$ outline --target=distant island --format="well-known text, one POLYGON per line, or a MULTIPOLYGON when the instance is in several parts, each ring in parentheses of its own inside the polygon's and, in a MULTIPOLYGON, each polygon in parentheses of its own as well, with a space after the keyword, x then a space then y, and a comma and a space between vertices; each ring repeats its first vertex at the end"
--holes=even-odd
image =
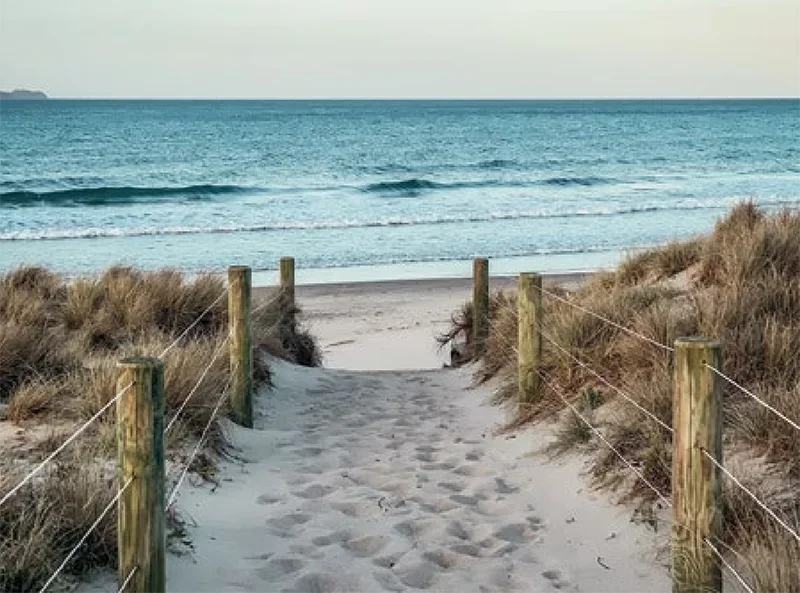
POLYGON ((49 98, 43 91, 34 91, 23 89, 16 89, 10 92, 0 91, 0 100, 45 100, 49 98))

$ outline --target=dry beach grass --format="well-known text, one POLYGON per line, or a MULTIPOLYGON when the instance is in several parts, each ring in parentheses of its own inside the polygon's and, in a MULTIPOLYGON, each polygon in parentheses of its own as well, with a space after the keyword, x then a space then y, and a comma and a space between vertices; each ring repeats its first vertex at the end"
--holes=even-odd
MULTIPOLYGON (((800 213, 788 211, 767 215, 751 203, 742 203, 721 220, 710 235, 649 250, 628 259, 616 272, 600 274, 580 289, 570 293, 552 287, 546 289, 569 302, 543 295, 543 333, 669 426, 672 420, 671 364, 669 354, 575 308, 574 303, 662 344, 671 345, 677 336, 694 335, 718 338, 724 343, 724 372, 791 419, 800 421, 800 259, 800 213)), ((796 530, 800 527, 800 432, 731 385, 724 392, 726 462, 743 482, 796 530)), ((671 435, 544 338, 543 371, 555 388, 573 397, 573 403, 597 425, 611 444, 636 464, 643 475, 663 493, 670 493, 671 435)), ((724 491, 726 542, 739 553, 728 559, 754 583, 758 591, 800 592, 800 545, 744 493, 732 485, 724 491)), ((513 401, 517 391, 515 343, 507 337, 517 335, 516 295, 500 293, 493 296, 492 325, 487 349, 478 366, 477 379, 501 378, 497 402, 513 401)), ((641 481, 634 481, 614 452, 596 442, 583 423, 571 413, 563 413, 555 451, 589 450, 589 471, 599 485, 621 488, 627 499, 653 500, 654 495, 641 481)), ((517 415, 514 426, 537 420, 565 406, 547 387, 545 400, 517 415)), ((454 316, 454 325, 442 341, 457 339, 470 331, 471 311, 468 305, 454 316)))
MULTIPOLYGON (((173 269, 145 272, 127 267, 114 267, 98 276, 66 281, 46 268, 28 267, 8 272, 0 280, 0 496, 11 490, 34 464, 58 447, 77 427, 98 412, 115 395, 116 361, 128 355, 158 356, 179 336, 183 336, 165 356, 166 419, 170 419, 192 392, 191 399, 167 440, 168 454, 181 454, 182 444, 198 440, 228 379, 227 352, 220 346, 227 332, 227 311, 223 280, 208 274, 189 279, 173 269), (210 369, 194 391, 196 383, 208 364, 210 369)), ((111 408, 38 476, 0 507, 0 591, 30 590, 39 587, 63 559, 112 498, 117 487, 112 460, 115 454, 115 418, 111 408)), ((320 360, 313 338, 290 321, 279 297, 253 314, 253 347, 301 364, 316 365, 320 360)), ((69 573, 80 574, 94 567, 116 563, 116 526, 113 512, 106 517, 68 566, 69 573)), ((206 446, 219 449, 224 445, 224 435, 215 423, 206 446)), ((269 380, 269 369, 262 364, 256 368, 257 379, 269 380)))

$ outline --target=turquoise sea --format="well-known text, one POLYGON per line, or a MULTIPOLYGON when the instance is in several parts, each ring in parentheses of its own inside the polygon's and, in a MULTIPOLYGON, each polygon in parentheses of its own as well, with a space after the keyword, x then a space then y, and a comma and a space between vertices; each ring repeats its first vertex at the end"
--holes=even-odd
POLYGON ((0 271, 26 263, 44 264, 71 275, 94 271, 122 261, 147 268, 175 266, 188 271, 221 270, 234 263, 269 272, 283 254, 296 256, 301 282, 469 275, 468 259, 477 255, 493 257, 495 272, 574 270, 613 266, 625 252, 709 231, 718 217, 739 200, 751 199, 769 209, 800 206, 800 100, 727 101, 48 101, 4 101, 0 107, 0 271))

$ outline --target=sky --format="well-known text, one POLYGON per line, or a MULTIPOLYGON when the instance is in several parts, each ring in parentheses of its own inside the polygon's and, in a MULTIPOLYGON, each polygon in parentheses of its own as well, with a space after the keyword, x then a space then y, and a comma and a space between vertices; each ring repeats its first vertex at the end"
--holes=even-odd
POLYGON ((35 88, 62 98, 673 98, 698 97, 800 97, 800 0, 0 0, 0 89, 35 88))

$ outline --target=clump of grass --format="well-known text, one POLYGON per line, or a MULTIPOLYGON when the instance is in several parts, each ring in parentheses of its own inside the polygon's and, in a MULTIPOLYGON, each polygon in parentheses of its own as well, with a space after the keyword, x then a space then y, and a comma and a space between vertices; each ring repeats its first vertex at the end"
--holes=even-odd
MULTIPOLYGON (((724 372, 794 421, 800 421, 800 234, 800 213, 793 210, 767 214, 748 201, 732 209, 709 235, 645 251, 626 260, 616 272, 599 274, 574 293, 558 292, 563 298, 662 344, 671 345, 678 336, 699 335, 720 339, 724 346, 724 372)), ((545 295, 544 300, 544 333, 667 425, 672 423, 671 360, 669 354, 598 319, 545 295)), ((606 403, 593 413, 607 439, 664 494, 670 494, 672 441, 669 433, 544 339, 542 370, 569 395, 596 389, 606 403)), ((727 385, 724 392, 726 443, 737 443, 736 455, 760 458, 760 481, 776 481, 783 487, 763 491, 763 500, 797 522, 800 504, 800 440, 795 429, 735 388, 727 385)), ((760 591, 800 591, 797 541, 786 539, 763 519, 763 511, 753 509, 751 499, 727 494, 727 543, 743 553, 737 564, 752 576, 760 591)), ((639 481, 631 480, 622 462, 604 446, 596 446, 591 454, 590 471, 599 484, 624 489, 627 498, 650 500, 656 496, 639 481)), ((490 340, 476 377, 481 381, 497 376, 501 382, 495 400, 504 401, 516 392, 516 357, 506 343, 490 340)), ((572 413, 564 413, 555 448, 565 451, 585 448, 585 432, 572 413)), ((525 407, 511 425, 535 421, 562 405, 558 397, 546 397, 537 406, 525 407)), ((516 320, 512 315, 492 318, 492 332, 507 336, 516 336, 516 320)))
MULTIPOLYGON (((35 429, 44 422, 58 429, 12 455, 0 447, 0 496, 9 490, 23 477, 25 465, 55 449, 77 426, 98 412, 116 394, 117 360, 130 356, 159 356, 177 337, 184 335, 165 356, 166 422, 171 421, 180 407, 186 404, 167 441, 173 451, 187 441, 197 441, 229 379, 227 349, 222 345, 227 332, 227 303, 221 278, 204 274, 188 280, 175 269, 147 272, 122 266, 111 268, 97 277, 65 281, 45 268, 20 268, 0 277, 0 403, 5 403, 4 419, 35 429)), ((27 590, 39 587, 114 495, 115 480, 103 472, 103 464, 113 457, 116 444, 113 407, 86 431, 54 465, 20 491, 0 509, 0 590, 27 590)), ((286 302, 279 298, 253 315, 253 348, 300 364, 319 365, 320 353, 312 336, 294 321, 300 311, 289 312, 286 302)), ((116 531, 112 512, 90 538, 67 568, 72 575, 78 575, 95 566, 107 566, 115 562, 116 531)), ((213 424, 205 444, 210 451, 224 449, 224 436, 218 423, 213 424)), ((269 366, 263 357, 255 356, 255 380, 269 381, 269 366)), ((192 468, 211 477, 213 460, 206 452, 192 468)))
MULTIPOLYGON (((0 509, 0 591, 24 591, 37 590, 59 565, 115 495, 116 481, 104 475, 102 469, 95 465, 85 463, 85 459, 74 456, 62 458, 48 469, 44 477, 25 486, 0 509)), ((112 566, 116 560, 116 521, 114 509, 101 522, 77 552, 70 564, 70 573, 81 574, 99 566, 112 566)), ((6 492, 22 478, 21 472, 4 472, 0 476, 0 492, 6 492)))

